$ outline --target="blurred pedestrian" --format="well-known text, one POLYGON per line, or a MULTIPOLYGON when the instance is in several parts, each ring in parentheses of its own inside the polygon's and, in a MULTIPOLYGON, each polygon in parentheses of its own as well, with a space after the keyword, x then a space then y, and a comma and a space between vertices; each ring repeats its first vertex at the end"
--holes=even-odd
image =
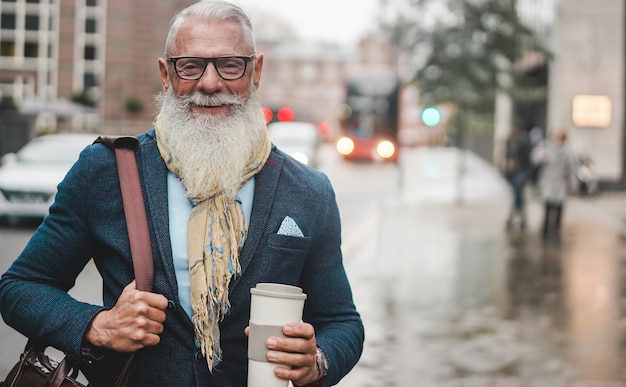
POLYGON ((505 176, 512 189, 512 204, 506 224, 506 229, 511 229, 517 218, 520 226, 523 230, 526 226, 526 219, 524 193, 524 189, 528 176, 530 164, 530 145, 528 137, 524 131, 520 129, 519 125, 515 124, 512 127, 506 142, 505 155, 502 168, 505 176))
MULTIPOLYGON (((543 130, 538 126, 534 126, 529 132, 529 139, 531 152, 544 138, 543 130)), ((537 188, 540 165, 538 164, 531 164, 529 171, 529 180, 530 184, 534 187, 535 191, 538 192, 538 186, 537 188)))
POLYGON ((541 197, 545 207, 542 231, 542 235, 545 240, 551 232, 560 230, 564 203, 569 194, 578 194, 578 184, 576 176, 576 159, 574 153, 567 144, 567 130, 562 128, 554 131, 552 137, 543 141, 535 147, 531 153, 531 159, 534 164, 541 165, 538 183, 541 197))

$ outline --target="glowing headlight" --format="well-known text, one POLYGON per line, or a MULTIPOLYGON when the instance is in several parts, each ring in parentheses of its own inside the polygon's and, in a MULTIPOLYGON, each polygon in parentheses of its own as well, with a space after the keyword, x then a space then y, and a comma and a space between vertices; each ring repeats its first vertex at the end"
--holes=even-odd
POLYGON ((337 140, 336 144, 336 148, 338 152, 342 155, 347 155, 351 154, 354 150, 355 146, 354 142, 349 138, 347 137, 342 137, 337 140))
POLYGON ((382 140, 384 141, 379 142, 376 148, 376 151, 379 156, 384 159, 390 158, 394 155, 396 150, 395 146, 392 142, 387 140, 382 140))

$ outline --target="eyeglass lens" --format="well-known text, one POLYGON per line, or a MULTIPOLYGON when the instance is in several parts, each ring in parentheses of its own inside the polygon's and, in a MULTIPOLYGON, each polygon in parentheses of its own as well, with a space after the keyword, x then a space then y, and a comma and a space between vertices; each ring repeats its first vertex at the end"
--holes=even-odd
POLYGON ((195 80, 200 78, 204 72, 208 62, 213 62, 214 65, 219 75, 226 80, 231 80, 240 78, 246 70, 246 62, 244 59, 236 57, 224 57, 222 58, 183 58, 177 59, 175 63, 177 74, 183 79, 195 80))

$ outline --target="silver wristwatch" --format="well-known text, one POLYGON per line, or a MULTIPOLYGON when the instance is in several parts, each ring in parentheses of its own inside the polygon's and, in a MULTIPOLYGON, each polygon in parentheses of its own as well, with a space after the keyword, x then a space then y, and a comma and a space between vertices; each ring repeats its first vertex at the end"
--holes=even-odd
POLYGON ((321 348, 317 347, 316 352, 316 362, 318 369, 320 373, 320 379, 328 374, 328 362, 327 358, 325 354, 321 348))

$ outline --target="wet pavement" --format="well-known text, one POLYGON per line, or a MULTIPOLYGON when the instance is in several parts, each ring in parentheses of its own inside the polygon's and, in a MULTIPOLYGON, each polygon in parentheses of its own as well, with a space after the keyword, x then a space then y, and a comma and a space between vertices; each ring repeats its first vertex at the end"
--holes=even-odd
POLYGON ((626 360, 624 344, 626 291, 624 286, 626 195, 622 193, 602 193, 595 197, 573 197, 566 202, 561 233, 544 240, 540 237, 542 205, 529 186, 527 194, 528 225, 526 229, 504 230, 510 199, 509 188, 493 168, 472 153, 462 156, 453 148, 417 148, 406 151, 400 161, 399 197, 384 201, 361 228, 358 241, 348 240, 349 252, 344 249, 347 270, 354 289, 355 301, 362 314, 366 329, 366 345, 361 361, 338 386, 343 387, 391 386, 444 387, 462 386, 551 387, 626 387, 626 360))

